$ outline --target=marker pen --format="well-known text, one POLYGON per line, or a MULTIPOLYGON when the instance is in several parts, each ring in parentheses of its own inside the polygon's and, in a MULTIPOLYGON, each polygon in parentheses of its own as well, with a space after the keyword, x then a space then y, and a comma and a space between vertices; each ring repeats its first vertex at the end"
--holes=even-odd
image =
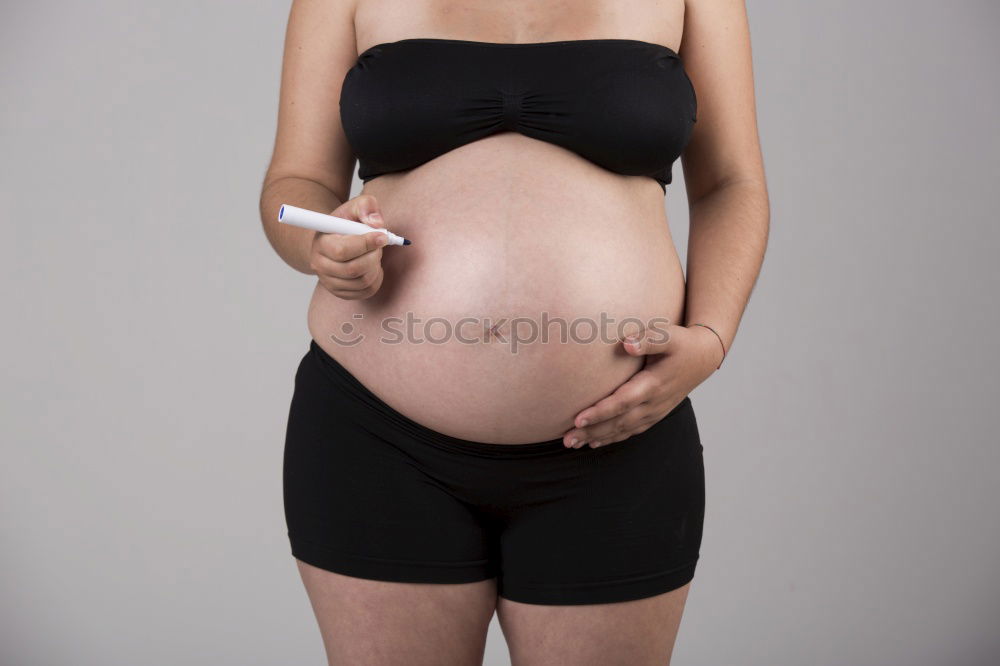
POLYGON ((279 222, 314 230, 324 233, 333 233, 349 235, 362 235, 376 230, 385 233, 389 240, 388 245, 410 245, 411 241, 380 228, 375 228, 362 223, 293 206, 286 204, 282 204, 279 210, 278 217, 279 222))

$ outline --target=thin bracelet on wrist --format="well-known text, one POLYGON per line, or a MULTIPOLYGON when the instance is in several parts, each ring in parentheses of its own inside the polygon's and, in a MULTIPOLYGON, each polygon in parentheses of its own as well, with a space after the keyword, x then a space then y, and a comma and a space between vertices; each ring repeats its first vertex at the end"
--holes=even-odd
POLYGON ((720 369, 722 365, 726 358, 727 352, 725 345, 722 339, 720 334, 713 328, 705 324, 699 323, 693 323, 688 325, 688 327, 693 326, 700 326, 706 328, 716 335, 719 341, 723 352, 723 356, 717 368, 720 369))

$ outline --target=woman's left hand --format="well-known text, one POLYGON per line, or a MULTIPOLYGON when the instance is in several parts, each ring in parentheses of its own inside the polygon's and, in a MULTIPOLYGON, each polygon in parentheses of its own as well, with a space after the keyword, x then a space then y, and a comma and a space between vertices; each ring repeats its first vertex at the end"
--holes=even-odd
POLYGON ((705 327, 672 325, 667 328, 667 341, 662 341, 662 328, 653 335, 646 331, 621 341, 628 354, 645 357, 645 366, 610 395, 580 412, 574 420, 575 426, 563 436, 564 446, 577 449, 588 444, 593 448, 620 441, 646 430, 667 415, 696 387, 711 375, 721 362, 722 350, 719 339, 705 327), (629 344, 633 337, 637 338, 637 344, 629 344))

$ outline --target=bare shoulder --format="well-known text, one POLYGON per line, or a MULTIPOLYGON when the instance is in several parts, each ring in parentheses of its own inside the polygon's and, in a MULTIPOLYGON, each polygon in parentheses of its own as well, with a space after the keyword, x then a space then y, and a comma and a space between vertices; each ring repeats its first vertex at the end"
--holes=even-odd
POLYGON ((355 160, 340 123, 339 102, 342 83, 347 73, 356 63, 357 55, 354 17, 358 0, 292 0, 285 32, 275 142, 265 184, 279 178, 292 176, 309 179, 321 183, 344 200, 348 197, 355 160))
POLYGON ((750 29, 745 0, 685 0, 684 28, 680 51, 689 77, 695 89, 698 103, 698 119, 689 144, 682 158, 689 200, 695 200, 702 194, 723 183, 748 180, 764 181, 763 168, 758 133, 750 29))

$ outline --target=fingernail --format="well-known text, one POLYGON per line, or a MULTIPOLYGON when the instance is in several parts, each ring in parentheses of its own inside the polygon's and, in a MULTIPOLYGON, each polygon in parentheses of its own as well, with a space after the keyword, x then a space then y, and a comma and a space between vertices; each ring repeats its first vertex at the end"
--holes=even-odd
POLYGON ((586 419, 580 420, 579 427, 584 427, 590 422, 586 419))
POLYGON ((380 234, 378 238, 376 238, 375 243, 376 247, 386 246, 388 239, 385 234, 380 234))
POLYGON ((578 444, 578 439, 574 438, 573 437, 570 441, 570 446, 576 446, 577 442, 578 444))
POLYGON ((590 443, 590 447, 593 448, 597 448, 599 445, 600 447, 600 441, 595 441, 590 443))
POLYGON ((382 219, 381 215, 377 212, 374 212, 369 214, 368 219, 371 222, 379 223, 382 219))

